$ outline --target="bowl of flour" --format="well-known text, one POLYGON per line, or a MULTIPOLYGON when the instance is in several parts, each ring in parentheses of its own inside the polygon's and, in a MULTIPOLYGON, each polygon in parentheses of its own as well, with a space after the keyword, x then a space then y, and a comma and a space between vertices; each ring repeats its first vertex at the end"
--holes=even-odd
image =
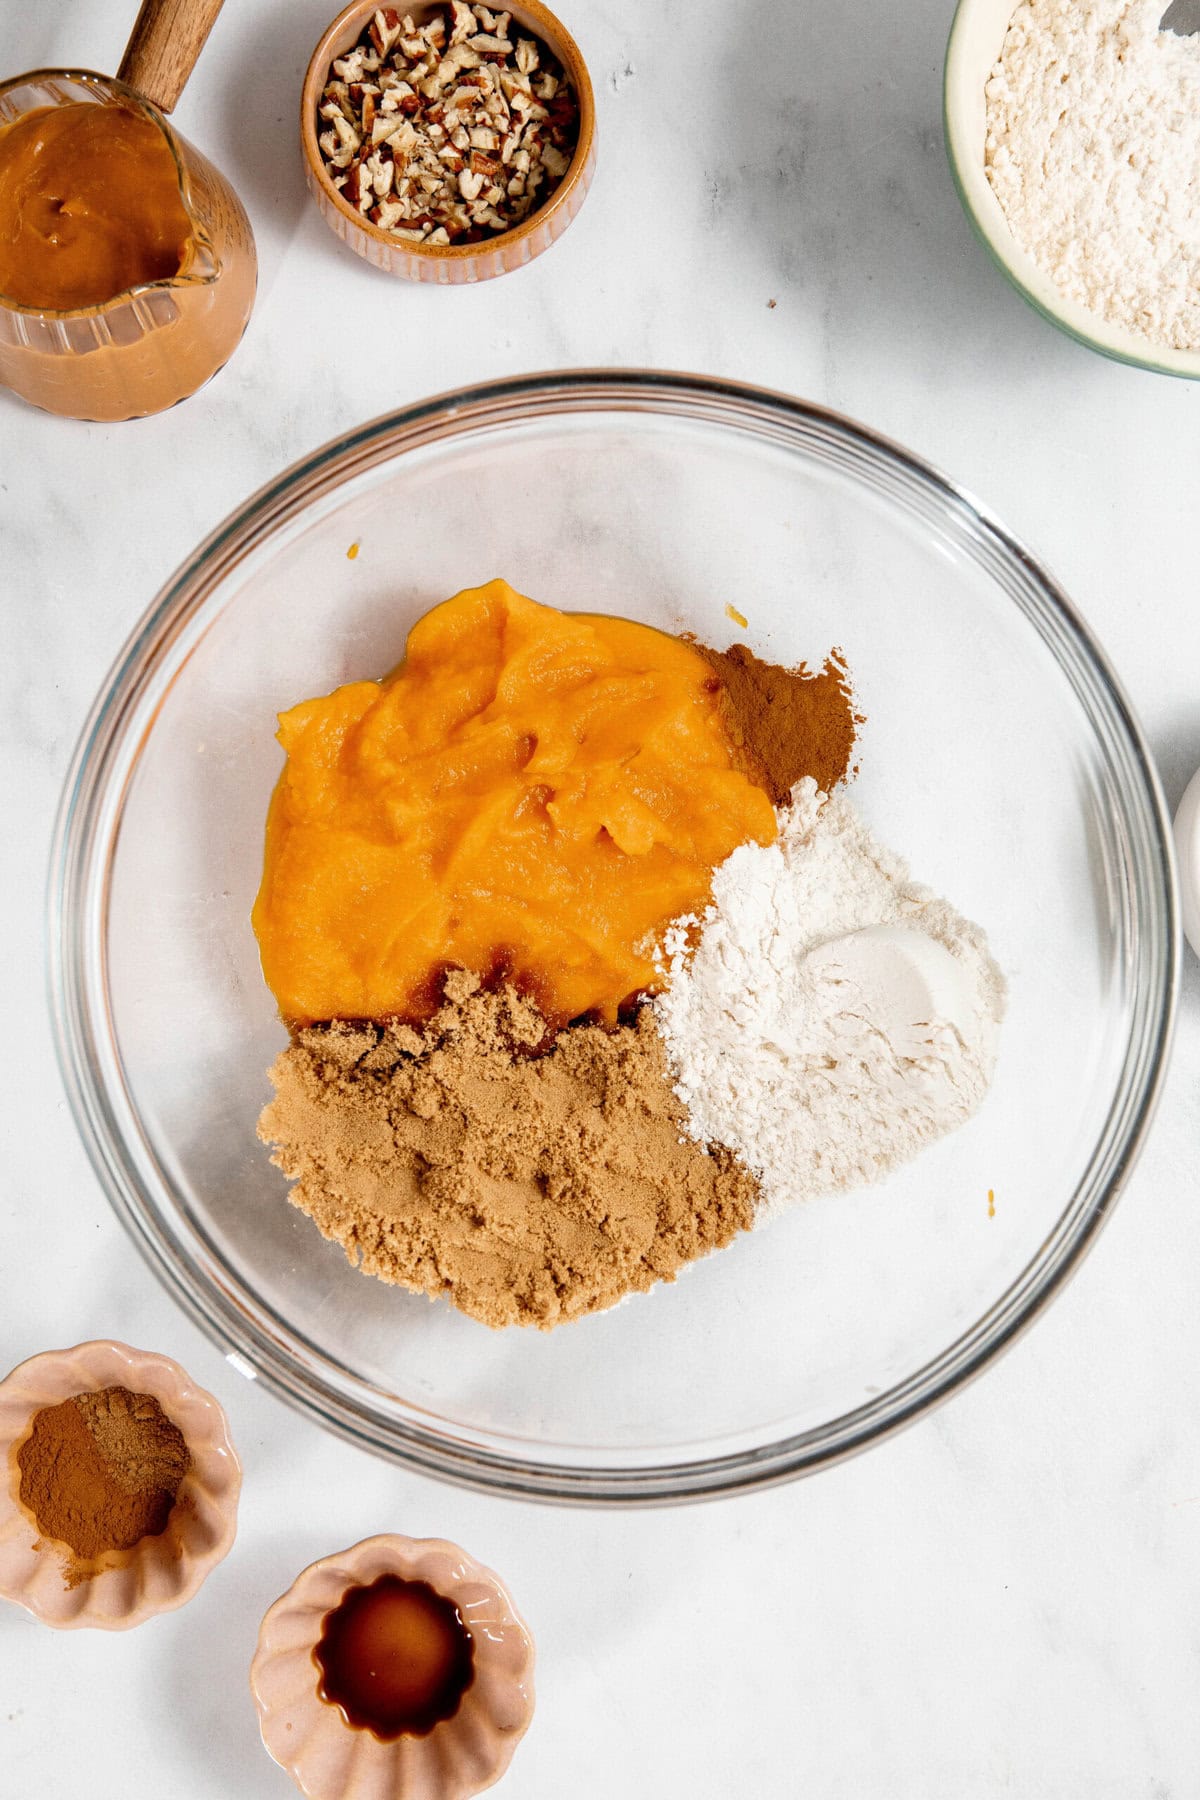
POLYGON ((1160 373, 1200 379, 1200 35, 1185 37, 1160 29, 1165 0, 960 0, 948 44, 944 86, 945 133, 949 161, 967 217, 993 258, 1026 300, 1066 334, 1112 358, 1160 373))

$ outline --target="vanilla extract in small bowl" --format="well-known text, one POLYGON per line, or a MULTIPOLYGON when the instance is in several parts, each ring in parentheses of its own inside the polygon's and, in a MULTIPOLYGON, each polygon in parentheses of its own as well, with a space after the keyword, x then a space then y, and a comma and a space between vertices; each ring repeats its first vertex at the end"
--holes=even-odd
POLYGON ((265 1748, 311 1800, 469 1800, 501 1778, 534 1714, 534 1649, 531 1634, 496 1575, 453 1543, 384 1533, 310 1564, 264 1616, 249 1677, 265 1748))
POLYGON ((320 1698, 338 1707, 350 1726, 366 1729, 385 1742, 407 1735, 422 1736, 455 1714, 474 1677, 474 1644, 457 1606, 426 1582, 385 1573, 368 1585, 352 1586, 326 1617, 313 1657, 321 1671, 320 1698))

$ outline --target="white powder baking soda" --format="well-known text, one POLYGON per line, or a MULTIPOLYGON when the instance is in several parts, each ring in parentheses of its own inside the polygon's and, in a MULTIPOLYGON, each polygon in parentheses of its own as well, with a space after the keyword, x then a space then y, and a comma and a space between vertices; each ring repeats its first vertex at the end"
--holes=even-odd
POLYGON ((980 930, 927 890, 911 883, 904 863, 874 840, 846 798, 824 796, 809 778, 797 784, 773 845, 743 845, 715 872, 712 903, 701 921, 678 921, 663 945, 669 986, 652 1002, 694 1138, 734 1149, 761 1182, 763 1219, 813 1194, 873 1182, 967 1119, 982 1100, 993 1071, 1006 987, 980 930))
POLYGON ((1016 240, 1068 298, 1107 320, 1164 345, 1186 350, 1200 348, 1200 39, 1158 30, 1168 0, 1022 0, 1012 16, 997 63, 986 86, 985 170, 1016 240))

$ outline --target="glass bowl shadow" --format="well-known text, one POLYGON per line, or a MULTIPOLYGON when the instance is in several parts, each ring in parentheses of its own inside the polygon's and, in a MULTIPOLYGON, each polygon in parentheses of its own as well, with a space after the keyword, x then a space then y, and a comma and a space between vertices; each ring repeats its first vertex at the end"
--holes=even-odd
POLYGON ((60 811, 50 884, 50 977, 61 1065, 75 1119, 113 1207, 166 1287, 243 1369, 343 1436, 421 1470, 501 1493, 591 1503, 674 1501, 750 1488, 822 1468, 913 1420, 975 1374, 1031 1321, 1078 1263, 1121 1190, 1151 1116, 1171 1032, 1178 956, 1170 830, 1146 745, 1101 650, 1053 580, 980 505, 902 450, 838 415, 777 394, 685 375, 583 371, 503 381, 434 399, 363 426, 286 471, 216 530, 168 583, 118 659, 83 732, 60 811), (561 607, 625 614, 723 646, 736 638, 788 665, 845 650, 865 717, 854 798, 870 824, 925 880, 986 927, 1012 990, 995 1084, 977 1118, 884 1184, 816 1201, 686 1270, 678 1281, 552 1333, 491 1332, 448 1307, 365 1278, 293 1208, 254 1131, 270 1061, 285 1042, 249 929, 267 801, 280 765, 273 715, 299 698, 395 665, 408 627, 434 601, 494 575, 561 607))

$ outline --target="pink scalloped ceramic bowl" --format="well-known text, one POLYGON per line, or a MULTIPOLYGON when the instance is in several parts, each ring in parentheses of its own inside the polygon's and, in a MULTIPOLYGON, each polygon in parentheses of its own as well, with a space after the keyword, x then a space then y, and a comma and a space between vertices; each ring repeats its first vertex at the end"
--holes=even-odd
POLYGON ((98 1340, 35 1356, 17 1366, 0 1385, 0 1465, 6 1476, 0 1495, 0 1597, 14 1601, 54 1628, 126 1629, 187 1602, 229 1550, 235 1537, 241 1470, 223 1410, 214 1397, 196 1385, 181 1366, 163 1355, 139 1351, 117 1341, 98 1340), (144 1538, 131 1549, 96 1558, 94 1572, 71 1587, 66 1576, 74 1560, 68 1546, 40 1536, 35 1519, 19 1499, 20 1473, 16 1460, 37 1412, 78 1393, 117 1385, 153 1396, 183 1433, 193 1458, 162 1534, 144 1538))
POLYGON ((309 1800, 467 1800, 500 1780, 533 1716, 534 1639, 496 1576, 451 1542, 387 1534, 373 1537, 310 1565, 264 1617, 249 1677, 264 1745, 309 1800), (423 1736, 407 1736, 387 1742, 347 1723, 339 1708, 320 1697, 314 1652, 325 1618, 351 1586, 369 1584, 386 1573, 425 1582, 456 1604, 474 1642, 474 1677, 456 1713, 423 1736))

